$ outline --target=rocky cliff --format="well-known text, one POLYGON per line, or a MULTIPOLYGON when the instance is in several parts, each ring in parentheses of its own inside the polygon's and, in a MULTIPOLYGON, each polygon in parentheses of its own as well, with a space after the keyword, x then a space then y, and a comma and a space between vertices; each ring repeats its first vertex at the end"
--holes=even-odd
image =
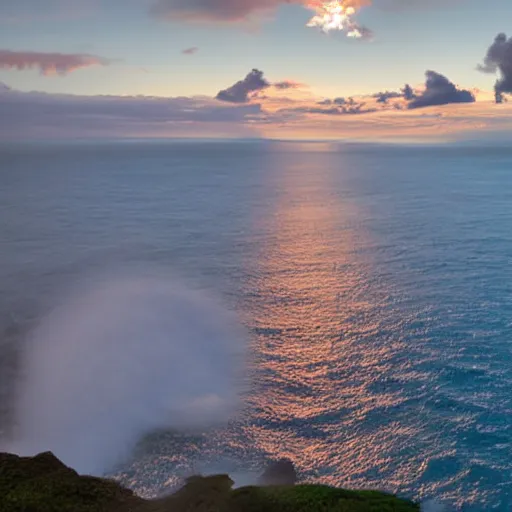
POLYGON ((144 500, 112 480, 79 475, 49 452, 32 457, 21 457, 5 453, 0 454, 0 512, 416 512, 420 510, 419 505, 381 492, 365 491, 350 491, 319 485, 293 485, 295 478, 293 467, 285 461, 280 461, 264 473, 260 480, 261 486, 233 489, 233 481, 226 475, 203 477, 198 476, 188 479, 185 486, 174 494, 158 500, 144 500))

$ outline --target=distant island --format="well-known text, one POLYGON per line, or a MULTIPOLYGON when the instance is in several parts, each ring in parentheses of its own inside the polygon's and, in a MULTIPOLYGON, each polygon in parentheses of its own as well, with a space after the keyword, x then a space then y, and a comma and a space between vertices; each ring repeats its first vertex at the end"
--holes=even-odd
POLYGON ((233 489, 234 483, 228 475, 196 476, 188 479, 183 487, 175 493, 160 499, 144 500, 113 480, 80 475, 64 464, 49 451, 33 457, 22 457, 6 453, 0 453, 0 512, 7 512, 321 512, 419 512, 419 504, 377 491, 351 491, 320 485, 294 485, 295 472, 290 462, 279 461, 270 467, 260 478, 261 485, 233 489))

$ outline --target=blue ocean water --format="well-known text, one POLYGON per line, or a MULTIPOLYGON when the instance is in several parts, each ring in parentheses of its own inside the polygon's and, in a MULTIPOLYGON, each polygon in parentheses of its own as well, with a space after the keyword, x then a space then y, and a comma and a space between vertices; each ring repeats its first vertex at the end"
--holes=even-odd
POLYGON ((287 456, 295 462, 302 479, 352 487, 382 489, 417 499, 435 497, 463 511, 512 510, 512 149, 491 147, 345 145, 329 143, 168 141, 156 142, 13 146, 0 148, 0 376, 3 426, 9 425, 11 382, 17 370, 13 354, 20 340, 62 284, 87 271, 128 263, 169 269, 217 293, 238 312, 252 334, 254 382, 243 413, 226 428, 201 437, 158 432, 143 442, 131 462, 115 471, 121 480, 147 496, 174 486, 175 476, 199 468, 237 472, 258 471, 269 458, 287 456))

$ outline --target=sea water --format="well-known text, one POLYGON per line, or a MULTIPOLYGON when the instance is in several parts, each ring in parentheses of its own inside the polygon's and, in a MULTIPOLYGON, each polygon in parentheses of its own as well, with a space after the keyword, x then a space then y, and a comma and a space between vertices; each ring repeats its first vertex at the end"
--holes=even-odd
MULTIPOLYGON (((0 425, 3 447, 14 432, 21 405, 36 401, 29 420, 36 423, 38 413, 66 430, 68 453, 79 466, 82 461, 72 449, 76 437, 103 435, 100 425, 108 411, 101 393, 130 407, 139 404, 148 415, 160 414, 161 402, 150 397, 169 396, 169 403, 182 405, 183 377, 171 372, 178 360, 197 380, 201 392, 226 378, 227 352, 197 353, 197 366, 189 353, 172 356, 166 345, 188 347, 187 332, 202 346, 228 339, 231 346, 249 341, 250 353, 243 403, 225 426, 190 432, 172 423, 136 418, 143 427, 133 430, 131 412, 110 428, 130 430, 130 451, 119 458, 87 459, 94 472, 112 474, 144 496, 153 496, 175 487, 178 477, 198 471, 229 471, 242 481, 259 472, 269 459, 287 457, 294 461, 302 480, 358 488, 377 488, 420 500, 435 498, 467 512, 512 509, 512 150, 502 147, 413 146, 252 141, 134 141, 130 142, 20 145, 0 148, 0 425), (79 283, 94 283, 100 275, 101 283, 73 314, 88 336, 78 336, 70 315, 46 328, 52 307, 79 283), (36 357, 20 357, 42 328, 49 348, 36 357), (234 311, 243 329, 214 321, 230 311, 234 311), (118 290, 142 283, 133 302, 118 290), (39 375, 22 395, 27 369, 39 375), (93 393, 77 407, 83 381, 93 393), (71 370, 84 351, 79 377, 71 370), (158 273, 157 282, 144 281, 147 272, 158 273), (91 366, 101 377, 84 380, 91 366), (88 423, 73 434, 71 426, 82 420, 88 423), (125 340, 138 350, 123 350, 125 340), (205 372, 203 362, 215 361, 205 372), (98 328, 98 316, 108 327, 98 328), (41 404, 45 395, 52 407, 41 404)), ((53 441, 33 427, 34 449, 53 441)))

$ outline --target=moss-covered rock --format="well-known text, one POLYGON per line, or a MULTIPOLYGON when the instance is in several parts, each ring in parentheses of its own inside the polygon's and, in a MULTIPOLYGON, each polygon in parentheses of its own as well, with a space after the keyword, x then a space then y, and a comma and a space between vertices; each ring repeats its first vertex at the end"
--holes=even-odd
POLYGON ((114 481, 86 476, 80 476, 73 470, 67 467, 51 453, 47 452, 33 457, 20 457, 9 454, 0 454, 0 512, 113 512, 119 510, 130 510, 144 502, 135 496, 132 491, 123 488, 114 481))
POLYGON ((111 480, 78 475, 75 471, 66 466, 50 453, 44 453, 30 459, 8 454, 0 454, 0 512, 419 512, 419 505, 384 493, 368 491, 348 491, 320 485, 309 485, 232 488, 233 482, 226 474, 208 477, 195 477, 188 479, 184 487, 174 494, 163 499, 147 501, 137 497, 130 491, 111 480))

